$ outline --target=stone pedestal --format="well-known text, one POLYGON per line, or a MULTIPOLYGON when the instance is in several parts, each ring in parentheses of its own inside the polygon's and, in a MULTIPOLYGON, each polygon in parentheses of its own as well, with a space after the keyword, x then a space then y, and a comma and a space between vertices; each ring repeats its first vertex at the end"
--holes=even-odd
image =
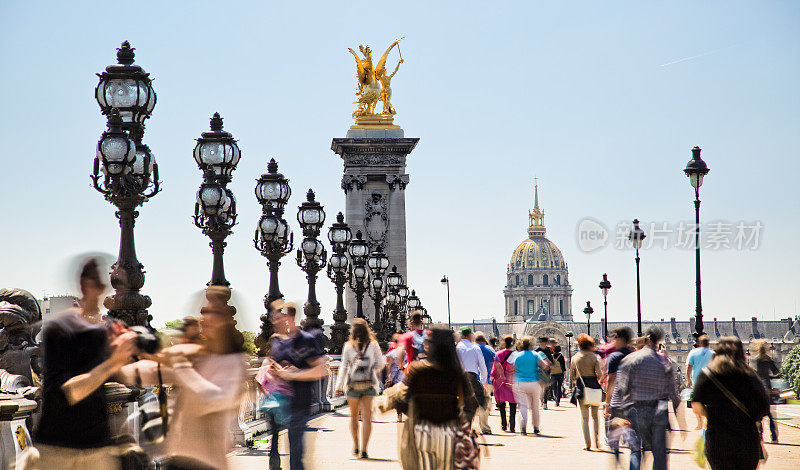
MULTIPOLYGON (((343 159, 344 173, 341 186, 346 195, 346 206, 345 217, 354 235, 359 229, 372 249, 380 245, 388 257, 391 265, 396 265, 400 273, 407 279, 405 199, 405 191, 410 176, 405 172, 407 155, 416 147, 419 138, 405 138, 402 128, 362 128, 349 129, 346 138, 333 138, 331 149, 343 159)), ((354 318, 356 310, 355 295, 348 286, 345 301, 349 319, 354 318)), ((365 317, 371 321, 375 319, 374 304, 366 294, 363 304, 365 317)))
POLYGON ((15 394, 0 393, 0 468, 7 469, 16 469, 16 460, 24 458, 25 454, 31 452, 32 441, 26 425, 26 420, 37 407, 36 402, 15 394))

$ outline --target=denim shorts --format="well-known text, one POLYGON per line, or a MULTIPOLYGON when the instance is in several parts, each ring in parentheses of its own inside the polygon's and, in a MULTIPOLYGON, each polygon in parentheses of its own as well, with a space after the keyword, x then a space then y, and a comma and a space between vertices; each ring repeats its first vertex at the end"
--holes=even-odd
POLYGON ((374 397, 378 395, 377 391, 374 387, 370 387, 370 388, 359 390, 352 388, 348 388, 346 394, 346 398, 351 398, 358 399, 364 397, 374 397))

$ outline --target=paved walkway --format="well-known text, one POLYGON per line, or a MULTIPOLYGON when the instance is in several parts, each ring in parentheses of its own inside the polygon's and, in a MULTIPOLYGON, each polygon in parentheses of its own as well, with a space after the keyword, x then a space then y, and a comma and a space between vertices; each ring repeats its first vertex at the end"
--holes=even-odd
MULTIPOLYGON (((495 470, 517 468, 536 468, 536 462, 547 463, 549 468, 562 469, 580 468, 597 470, 614 467, 612 454, 607 450, 585 452, 580 425, 580 414, 574 406, 570 405, 555 408, 551 402, 550 410, 542 411, 541 436, 501 433, 499 426, 499 416, 496 411, 491 416, 490 423, 497 434, 486 436, 488 455, 483 461, 482 470, 495 470), (523 461, 532 464, 520 466, 523 461)), ((315 418, 310 424, 315 428, 308 434, 309 450, 306 459, 309 463, 308 469, 400 469, 397 459, 397 425, 394 414, 376 416, 369 451, 370 459, 364 460, 354 459, 351 454, 352 445, 348 427, 349 417, 346 409, 315 418)), ((781 444, 766 444, 769 460, 761 469, 800 469, 800 429, 782 425, 779 430, 781 444)), ((670 458, 670 469, 699 469, 691 460, 691 447, 697 437, 697 433, 691 430, 683 441, 678 433, 673 433, 670 458)), ((252 449, 239 449, 230 456, 231 469, 262 470, 267 468, 266 445, 258 445, 252 449)), ((281 439, 281 452, 289 451, 285 433, 281 439)), ((688 413, 687 419, 691 429, 696 424, 693 414, 688 413)), ((283 469, 288 470, 288 455, 283 456, 283 469)), ((650 469, 651 461, 649 456, 643 468, 650 469)))

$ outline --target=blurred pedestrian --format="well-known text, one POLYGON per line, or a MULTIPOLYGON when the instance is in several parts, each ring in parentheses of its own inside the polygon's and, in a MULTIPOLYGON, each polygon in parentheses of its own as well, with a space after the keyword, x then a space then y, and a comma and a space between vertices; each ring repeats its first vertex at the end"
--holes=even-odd
POLYGON ((527 435, 528 412, 530 411, 532 417, 534 434, 540 434, 540 414, 539 409, 543 387, 540 381, 540 370, 549 370, 549 363, 543 352, 535 352, 531 350, 532 345, 530 337, 526 337, 521 340, 518 351, 513 354, 510 360, 514 367, 514 377, 513 388, 515 400, 519 405, 521 417, 521 435, 527 435))
POLYGON ((668 405, 671 400, 675 409, 679 407, 680 399, 674 381, 674 370, 662 360, 655 350, 663 338, 663 332, 655 326, 647 329, 643 348, 623 358, 617 373, 614 394, 619 393, 621 400, 620 408, 624 409, 639 442, 631 446, 630 470, 640 470, 643 450, 651 450, 653 455, 653 470, 665 470, 667 466, 666 433, 668 422, 668 405))
MULTIPOLYGON (((538 339, 539 345, 536 351, 544 354, 549 364, 552 364, 553 358, 552 350, 550 346, 550 339, 547 337, 539 337, 538 339)), ((548 405, 547 404, 548 399, 551 398, 551 384, 548 375, 546 380, 541 380, 540 384, 542 388, 542 392, 540 396, 542 407, 546 410, 548 405)))
MULTIPOLYGON (((465 327, 460 330, 461 339, 456 347, 457 354, 462 366, 465 371, 472 386, 473 392, 480 408, 486 407, 486 396, 482 385, 488 381, 488 373, 482 351, 473 341, 475 336, 469 327, 465 327)), ((474 417, 474 414, 467 418, 471 422, 474 417)))
POLYGON ((491 373, 495 358, 495 353, 493 348, 487 344, 486 336, 481 332, 475 334, 475 343, 480 349, 486 365, 487 375, 486 380, 483 384, 486 399, 485 406, 479 408, 477 413, 480 430, 484 434, 492 434, 488 421, 489 414, 491 413, 492 401, 492 382, 491 373))
POLYGON ((715 347, 715 355, 708 365, 697 378, 693 392, 692 407, 696 414, 707 417, 707 428, 705 434, 705 451, 708 462, 713 470, 723 469, 728 470, 749 470, 758 468, 759 459, 766 459, 757 425, 769 411, 769 403, 761 380, 748 366, 741 341, 737 337, 720 337, 715 347))
MULTIPOLYGON (((775 420, 777 413, 775 405, 775 398, 772 392, 772 379, 779 375, 779 371, 777 366, 772 358, 769 354, 769 343, 764 339, 753 342, 752 346, 755 350, 755 359, 751 360, 752 366, 765 388, 770 405, 770 409, 768 416, 770 425, 771 441, 774 443, 778 441, 778 437, 777 424, 775 420)), ((762 424, 760 421, 759 426, 760 434, 763 435, 762 424)))
POLYGON ((296 322, 297 307, 289 301, 280 305, 276 305, 271 318, 275 331, 285 335, 286 339, 274 342, 272 349, 274 373, 290 383, 292 389, 291 412, 288 429, 290 448, 290 470, 304 470, 304 435, 306 431, 313 395, 312 388, 314 382, 328 375, 326 355, 316 336, 300 329, 296 322))
POLYGON ((42 382, 41 418, 34 433, 38 458, 32 454, 31 461, 19 464, 22 468, 72 470, 112 470, 120 468, 120 449, 114 442, 110 427, 103 384, 114 376, 136 353, 136 334, 125 329, 121 323, 113 323, 109 329, 101 322, 99 301, 107 287, 101 279, 96 259, 90 259, 83 265, 80 275, 81 298, 78 307, 44 323, 43 336, 44 362, 42 382))
POLYGON ((182 334, 181 343, 199 343, 201 339, 201 330, 199 321, 196 317, 190 316, 182 318, 182 323, 179 329, 182 334))
POLYGON ((429 332, 424 329, 424 323, 423 316, 421 311, 415 310, 410 313, 409 320, 409 331, 400 336, 398 343, 405 353, 405 361, 406 367, 416 360, 421 359, 424 354, 424 342, 429 332))
POLYGON ((425 343, 426 360, 412 362, 405 380, 409 405, 409 419, 406 425, 409 432, 407 441, 401 441, 401 454, 410 449, 417 458, 415 468, 421 470, 454 470, 455 439, 459 423, 459 410, 463 408, 464 415, 474 415, 477 405, 472 390, 471 380, 467 379, 456 352, 454 334, 448 329, 433 329, 425 343))
MULTIPOLYGON (((687 356, 686 362, 687 364, 686 368, 687 386, 690 390, 692 388, 702 370, 706 367, 715 353, 709 347, 710 342, 707 335, 702 335, 697 338, 695 347, 687 356)), ((703 429, 703 420, 702 416, 698 416, 697 429, 703 429)))
POLYGON ((493 350, 497 351, 502 348, 500 343, 500 339, 496 337, 491 337, 489 340, 489 345, 493 350))
POLYGON ((159 467, 168 470, 223 470, 228 468, 226 455, 232 447, 230 424, 237 415, 244 385, 246 360, 242 334, 236 329, 233 317, 233 308, 223 303, 210 302, 201 308, 200 324, 202 341, 198 344, 182 344, 173 346, 151 355, 142 355, 148 358, 124 367, 122 375, 127 383, 139 383, 147 385, 175 384, 177 392, 170 425, 167 432, 165 458, 159 467))
POLYGON ((607 357, 606 366, 606 393, 604 406, 605 428, 607 439, 609 439, 609 445, 611 445, 609 434, 611 421, 615 418, 623 418, 625 414, 622 408, 622 398, 615 390, 617 372, 622 360, 634 350, 630 345, 634 332, 628 327, 618 327, 611 331, 610 336, 614 345, 615 351, 607 357))
POLYGON ((557 407, 560 406, 560 402, 563 392, 563 386, 565 370, 566 370, 565 359, 561 351, 561 346, 557 344, 553 348, 553 362, 550 371, 550 375, 554 400, 557 407))
POLYGON ((352 324, 350 340, 345 343, 342 353, 341 363, 335 389, 337 396, 345 393, 350 411, 350 429, 353 441, 353 455, 362 458, 368 458, 367 448, 372 428, 372 400, 378 393, 380 386, 378 372, 385 366, 385 361, 377 341, 364 318, 355 318, 352 324), (359 444, 359 414, 362 422, 360 447, 359 444))
POLYGON ((514 433, 515 428, 515 422, 517 407, 512 388, 513 384, 514 368, 513 364, 508 360, 513 353, 514 339, 509 335, 505 335, 502 340, 503 348, 496 355, 491 374, 493 385, 494 396, 500 413, 501 423, 501 430, 514 433), (506 415, 506 405, 509 409, 508 421, 506 415))
POLYGON ((578 335, 577 340, 579 351, 572 359, 570 373, 570 389, 577 387, 582 392, 577 404, 581 412, 582 428, 586 451, 591 450, 592 444, 589 427, 590 413, 593 426, 593 433, 595 445, 599 449, 599 425, 598 416, 599 402, 593 402, 590 396, 592 392, 588 389, 601 390, 600 382, 603 376, 600 360, 594 352, 596 344, 592 337, 583 333, 578 335))

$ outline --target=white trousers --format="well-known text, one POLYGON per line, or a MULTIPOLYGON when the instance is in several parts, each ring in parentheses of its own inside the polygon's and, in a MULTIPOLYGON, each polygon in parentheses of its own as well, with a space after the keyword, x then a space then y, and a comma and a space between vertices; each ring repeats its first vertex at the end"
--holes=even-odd
POLYGON ((516 402, 518 403, 521 416, 521 420, 522 430, 526 430, 527 422, 527 414, 530 409, 534 429, 538 429, 540 424, 540 414, 539 410, 542 391, 542 387, 537 380, 532 382, 514 382, 512 387, 516 402))

